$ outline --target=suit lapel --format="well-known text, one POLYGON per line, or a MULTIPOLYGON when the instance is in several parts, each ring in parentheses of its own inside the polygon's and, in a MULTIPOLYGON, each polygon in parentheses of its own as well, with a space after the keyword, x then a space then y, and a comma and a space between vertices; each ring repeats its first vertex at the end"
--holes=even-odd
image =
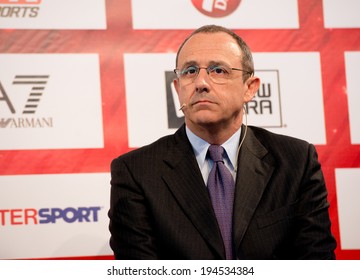
POLYGON ((198 231, 209 245, 215 251, 219 258, 224 258, 224 249, 221 236, 212 207, 210 199, 195 157, 191 145, 188 140, 183 125, 175 135, 174 145, 169 145, 167 157, 164 160, 169 167, 163 175, 163 178, 167 184, 170 190, 180 206, 198 231))
POLYGON ((273 160, 266 149, 259 141, 252 132, 251 128, 248 127, 247 135, 239 155, 238 162, 238 170, 237 174, 235 198, 234 213, 234 237, 236 249, 237 250, 243 238, 247 228, 252 218, 256 208, 261 198, 274 169, 273 160), (266 154, 266 161, 264 159, 266 154))

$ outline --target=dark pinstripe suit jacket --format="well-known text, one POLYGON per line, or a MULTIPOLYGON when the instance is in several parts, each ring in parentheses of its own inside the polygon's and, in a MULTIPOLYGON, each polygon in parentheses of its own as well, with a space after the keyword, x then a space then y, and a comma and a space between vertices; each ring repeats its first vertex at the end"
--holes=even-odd
MULTIPOLYGON (((167 136, 151 144, 121 156, 114 160, 111 165, 111 205, 109 213, 111 238, 110 244, 116 259, 224 259, 225 253, 219 229, 212 208, 208 193, 191 146, 186 136, 184 125, 173 135, 167 136)), ((248 127, 247 135, 239 155, 233 221, 235 250, 238 259, 333 259, 336 243, 330 231, 327 194, 323 176, 314 146, 304 141, 272 133, 256 127, 248 127)))

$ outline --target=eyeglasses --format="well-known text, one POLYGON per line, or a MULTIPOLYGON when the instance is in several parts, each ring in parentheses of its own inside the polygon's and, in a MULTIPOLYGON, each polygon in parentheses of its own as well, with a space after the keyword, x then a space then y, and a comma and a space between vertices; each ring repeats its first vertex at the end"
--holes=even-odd
POLYGON ((237 71, 241 71, 250 75, 252 75, 252 72, 237 68, 231 68, 226 66, 220 65, 211 65, 207 67, 201 67, 194 65, 185 67, 184 69, 173 69, 179 80, 181 80, 184 84, 188 84, 194 81, 198 75, 201 69, 205 69, 211 81, 218 84, 223 84, 230 80, 235 78, 233 70, 237 71))

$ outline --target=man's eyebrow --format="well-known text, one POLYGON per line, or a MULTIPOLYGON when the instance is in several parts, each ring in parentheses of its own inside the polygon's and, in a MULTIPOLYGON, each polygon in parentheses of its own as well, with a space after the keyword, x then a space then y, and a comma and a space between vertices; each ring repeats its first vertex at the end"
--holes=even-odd
POLYGON ((220 60, 221 61, 211 61, 210 60, 209 65, 218 65, 229 66, 229 64, 224 61, 220 60))
POLYGON ((195 61, 188 61, 184 63, 181 68, 186 68, 184 67, 196 65, 197 67, 198 63, 195 61))

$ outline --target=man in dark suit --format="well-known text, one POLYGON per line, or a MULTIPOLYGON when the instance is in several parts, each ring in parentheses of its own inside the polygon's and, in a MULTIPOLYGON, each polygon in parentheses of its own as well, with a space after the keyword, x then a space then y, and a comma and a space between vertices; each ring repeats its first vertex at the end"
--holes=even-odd
POLYGON ((174 135, 166 136, 151 144, 114 159, 111 165, 111 203, 109 212, 111 237, 110 244, 117 259, 334 259, 335 241, 330 230, 331 225, 328 212, 327 193, 322 172, 314 146, 304 141, 286 136, 277 135, 260 128, 243 125, 244 104, 251 100, 259 88, 260 80, 255 76, 251 52, 245 42, 237 35, 228 29, 217 26, 204 26, 193 32, 180 47, 176 59, 176 78, 174 83, 185 118, 185 123, 174 135), (218 160, 213 157, 209 147, 215 147, 223 159, 218 160))

